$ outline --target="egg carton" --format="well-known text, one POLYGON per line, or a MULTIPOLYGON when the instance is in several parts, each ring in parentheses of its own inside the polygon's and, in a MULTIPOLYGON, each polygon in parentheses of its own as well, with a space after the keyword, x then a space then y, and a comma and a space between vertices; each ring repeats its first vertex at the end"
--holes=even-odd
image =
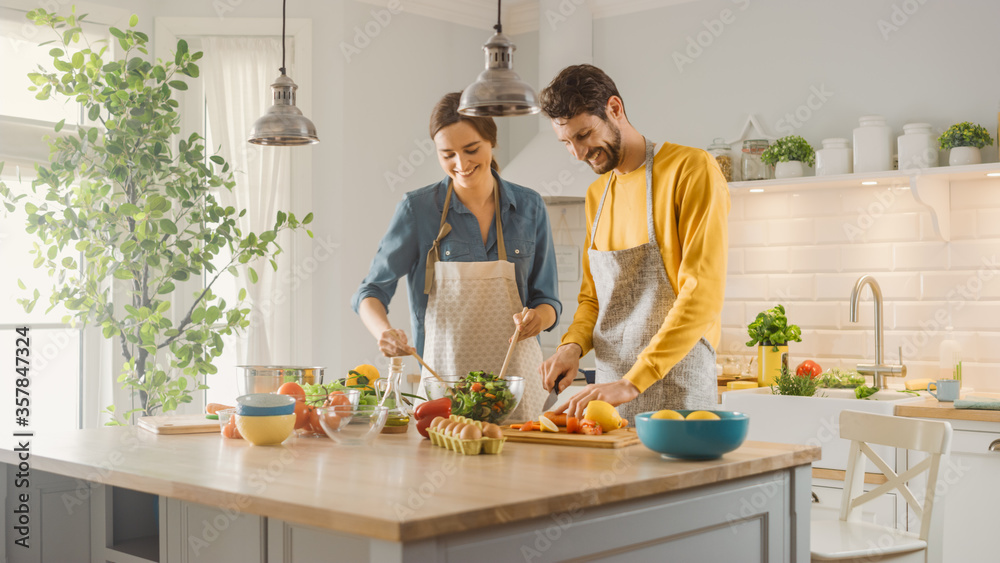
MULTIPOLYGON (((446 448, 464 455, 493 454, 501 453, 506 438, 488 438, 484 437, 476 440, 462 440, 458 438, 444 435, 435 429, 427 429, 432 445, 446 448)), ((482 422, 456 415, 451 415, 448 419, 471 424, 482 429, 482 422)))

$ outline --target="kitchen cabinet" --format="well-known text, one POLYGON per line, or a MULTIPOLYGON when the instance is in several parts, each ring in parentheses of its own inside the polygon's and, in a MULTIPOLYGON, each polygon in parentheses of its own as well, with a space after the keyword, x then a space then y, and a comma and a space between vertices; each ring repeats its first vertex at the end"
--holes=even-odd
POLYGON ((890 187, 909 187, 916 201, 928 208, 936 234, 944 241, 951 241, 951 205, 950 192, 953 187, 960 187, 962 182, 985 179, 988 174, 1000 174, 1000 162, 961 166, 947 166, 915 170, 891 171, 823 176, 812 176, 775 180, 729 182, 731 197, 750 196, 759 192, 775 193, 792 191, 835 190, 858 187, 863 184, 890 187), (878 184, 866 184, 873 181, 878 184))
MULTIPOLYGON (((507 443, 501 455, 463 456, 429 444, 415 433, 380 437, 372 447, 339 448, 327 440, 292 438, 280 447, 258 447, 240 440, 225 440, 216 434, 161 436, 122 426, 34 437, 32 467, 85 481, 95 475, 95 502, 104 502, 103 516, 91 519, 91 537, 108 537, 108 498, 114 513, 136 507, 136 514, 158 514, 159 552, 141 557, 116 549, 92 550, 92 560, 134 563, 189 561, 234 561, 309 562, 327 558, 379 562, 558 560, 583 558, 608 561, 664 559, 780 562, 807 561, 810 463, 820 455, 817 447, 749 442, 720 459, 698 462, 667 460, 640 445, 615 450, 507 443), (107 490, 125 486, 133 491, 117 504, 107 490), (99 475, 96 468, 114 456, 114 471, 99 475), (159 512, 154 512, 143 495, 159 495, 159 512)), ((15 463, 16 453, 0 448, 0 463, 15 463)))
POLYGON ((13 563, 42 563, 52 561, 72 561, 81 560, 81 554, 88 554, 91 550, 91 498, 94 485, 61 475, 29 469, 26 486, 15 486, 22 479, 15 476, 18 472, 17 466, 4 464, 4 491, 6 500, 3 515, 0 519, 6 533, 5 543, 8 547, 6 561, 13 563), (19 524, 26 525, 28 532, 24 547, 13 542, 23 537, 15 527, 23 514, 29 519, 19 524), (27 502, 21 502, 21 494, 27 495, 27 502))

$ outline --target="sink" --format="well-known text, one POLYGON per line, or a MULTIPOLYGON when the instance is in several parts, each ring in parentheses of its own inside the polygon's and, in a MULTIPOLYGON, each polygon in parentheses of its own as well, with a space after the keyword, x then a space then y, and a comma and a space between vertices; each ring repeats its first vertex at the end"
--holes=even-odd
MULTIPOLYGON (((813 462, 813 467, 846 471, 849 441, 839 438, 839 417, 842 410, 852 410, 893 416, 895 405, 915 401, 923 401, 921 397, 889 390, 882 390, 872 396, 873 400, 860 400, 854 397, 854 389, 821 389, 822 396, 805 397, 773 395, 770 388, 756 388, 723 392, 722 409, 739 411, 749 415, 748 440, 821 446, 822 458, 813 462)), ((895 470, 895 455, 890 447, 873 447, 895 470)), ((880 471, 869 462, 868 471, 880 471)))

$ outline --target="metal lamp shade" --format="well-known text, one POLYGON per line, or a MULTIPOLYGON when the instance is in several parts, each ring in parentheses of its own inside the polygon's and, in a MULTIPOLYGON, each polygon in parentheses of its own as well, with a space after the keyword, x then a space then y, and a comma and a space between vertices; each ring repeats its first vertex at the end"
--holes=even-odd
POLYGON ((319 143, 315 125, 295 106, 297 85, 285 74, 281 74, 271 85, 273 93, 272 105, 263 116, 254 122, 248 140, 252 144, 272 146, 295 146, 319 143))
POLYGON ((461 97, 458 112, 464 115, 488 117, 524 115, 536 114, 541 110, 533 89, 512 70, 512 53, 516 48, 506 36, 498 32, 483 47, 486 54, 486 69, 478 76, 477 80, 464 90, 461 97))

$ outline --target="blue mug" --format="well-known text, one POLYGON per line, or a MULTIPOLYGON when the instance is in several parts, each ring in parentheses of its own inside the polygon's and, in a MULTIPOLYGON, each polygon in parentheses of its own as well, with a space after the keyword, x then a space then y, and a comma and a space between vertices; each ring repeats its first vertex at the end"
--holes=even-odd
POLYGON ((954 379, 942 379, 928 384, 927 391, 940 402, 952 402, 958 399, 961 385, 961 381, 954 379), (931 390, 931 385, 935 385, 937 389, 937 393, 931 390))

